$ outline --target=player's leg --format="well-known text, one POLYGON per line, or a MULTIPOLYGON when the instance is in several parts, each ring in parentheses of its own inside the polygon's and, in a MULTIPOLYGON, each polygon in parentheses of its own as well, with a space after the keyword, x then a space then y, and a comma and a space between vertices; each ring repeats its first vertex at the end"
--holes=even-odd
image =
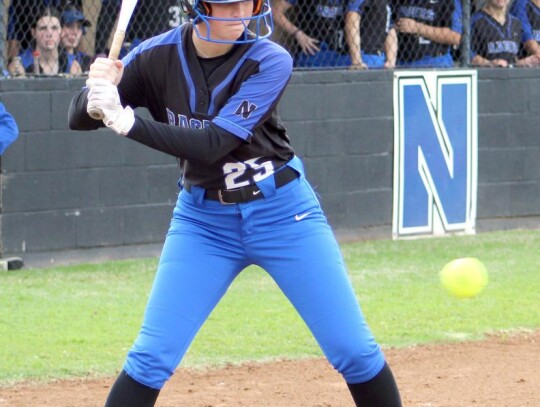
POLYGON ((398 388, 391 370, 386 361, 382 370, 372 379, 366 382, 358 383, 346 383, 355 402, 356 406, 369 407, 384 407, 388 406, 393 407, 398 407, 402 406, 401 400, 398 388))
POLYGON ((138 382, 132 378, 123 370, 122 370, 112 387, 106 402, 105 407, 131 407, 135 406, 140 407, 150 407, 154 406, 157 400, 160 390, 149 387, 138 382))
POLYGON ((401 407, 399 393, 393 377, 380 348, 375 341, 362 313, 349 279, 339 247, 311 189, 305 181, 300 181, 295 192, 278 190, 276 196, 271 198, 285 215, 282 219, 273 218, 272 228, 266 227, 266 231, 258 230, 257 237, 250 246, 250 253, 256 257, 259 264, 267 270, 295 307, 310 329, 330 362, 343 376, 357 404, 363 407, 401 407))
POLYGON ((173 373, 199 329, 238 273, 246 266, 243 250, 236 236, 238 217, 230 207, 220 213, 214 213, 192 203, 181 202, 182 196, 179 200, 180 211, 176 210, 164 247, 139 334, 127 357, 123 370, 112 389, 106 404, 107 407, 127 406, 132 407, 142 407, 153 406, 161 388, 173 373))
POLYGON ((297 247, 289 250, 299 256, 295 259, 288 259, 281 262, 276 258, 271 261, 272 265, 265 265, 265 269, 269 270, 276 282, 295 307, 310 329, 330 362, 343 376, 357 405, 364 407, 400 407, 401 402, 395 381, 380 348, 376 342, 363 316, 339 254, 331 239, 321 234, 297 240, 297 247))

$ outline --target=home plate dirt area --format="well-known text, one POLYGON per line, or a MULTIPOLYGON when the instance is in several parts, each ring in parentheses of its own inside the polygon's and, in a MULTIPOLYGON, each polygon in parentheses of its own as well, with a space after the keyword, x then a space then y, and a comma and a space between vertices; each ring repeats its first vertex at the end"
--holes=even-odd
MULTIPOLYGON (((421 346, 397 349, 389 348, 384 349, 401 391, 404 407, 540 407, 540 330, 508 334, 496 334, 483 341, 421 346)), ((253 363, 206 370, 179 369, 163 390, 157 403, 159 407, 234 407, 238 406, 261 407, 345 407, 353 405, 345 384, 324 358, 295 361, 286 360, 266 363, 253 363)), ((0 407, 37 407, 44 406, 67 407, 102 407, 114 378, 97 379, 81 379, 40 384, 26 383, 11 387, 0 387, 0 407)))

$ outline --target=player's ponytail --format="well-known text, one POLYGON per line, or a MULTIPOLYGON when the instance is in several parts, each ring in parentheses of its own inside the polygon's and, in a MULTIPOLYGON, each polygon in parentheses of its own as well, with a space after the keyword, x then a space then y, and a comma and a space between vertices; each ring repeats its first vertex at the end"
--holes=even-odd
POLYGON ((196 0, 181 0, 180 2, 182 10, 187 16, 191 20, 195 19, 198 15, 209 16, 211 12, 211 10, 208 4, 202 1, 196 0))

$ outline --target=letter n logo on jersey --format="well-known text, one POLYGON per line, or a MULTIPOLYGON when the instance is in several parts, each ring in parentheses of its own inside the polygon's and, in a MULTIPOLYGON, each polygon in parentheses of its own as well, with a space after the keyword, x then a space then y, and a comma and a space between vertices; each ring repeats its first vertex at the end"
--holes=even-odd
POLYGON ((477 77, 475 71, 397 72, 394 77, 394 172, 393 238, 430 235, 475 233, 477 189, 477 77))
POLYGON ((234 114, 240 116, 242 116, 244 119, 248 119, 251 114, 257 107, 255 104, 251 103, 247 100, 243 100, 238 107, 234 114))

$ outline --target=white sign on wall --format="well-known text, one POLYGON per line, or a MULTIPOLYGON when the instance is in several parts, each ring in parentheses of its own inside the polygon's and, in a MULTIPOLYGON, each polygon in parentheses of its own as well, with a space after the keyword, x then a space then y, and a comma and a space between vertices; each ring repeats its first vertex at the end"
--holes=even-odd
POLYGON ((475 234, 477 191, 477 71, 445 71, 395 72, 394 77, 394 173, 393 238, 437 235, 452 233, 475 234))

